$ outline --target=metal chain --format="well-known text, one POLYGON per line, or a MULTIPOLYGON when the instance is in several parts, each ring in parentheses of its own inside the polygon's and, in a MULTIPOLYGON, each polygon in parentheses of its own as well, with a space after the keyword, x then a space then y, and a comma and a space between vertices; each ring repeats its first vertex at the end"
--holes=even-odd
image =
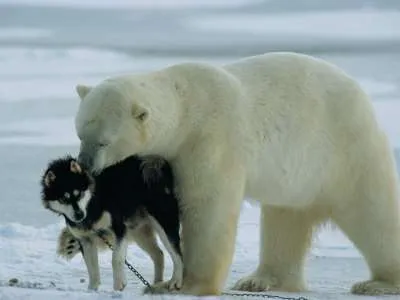
POLYGON ((308 300, 307 298, 301 297, 296 298, 294 297, 287 297, 275 295, 272 295, 264 293, 251 293, 229 292, 223 292, 222 295, 240 297, 251 297, 270 298, 286 300, 308 300))
MULTIPOLYGON (((146 287, 150 289, 151 288, 151 284, 137 271, 125 258, 125 264, 129 269, 132 272, 137 276, 146 287)), ((104 236, 101 232, 96 231, 96 233, 111 250, 113 250, 113 248, 111 244, 104 236)))
MULTIPOLYGON (((292 297, 287 297, 275 295, 271 295, 263 293, 252 293, 228 292, 224 292, 221 294, 226 296, 245 297, 253 297, 270 298, 286 300, 308 300, 307 298, 301 297, 296 298, 292 297)), ((129 269, 130 271, 134 273, 145 286, 150 290, 152 289, 151 284, 132 266, 125 258, 125 264, 129 269)), ((96 231, 96 233, 111 250, 113 250, 113 248, 110 242, 106 239, 102 233, 103 232, 96 231)))
POLYGON ((138 277, 147 288, 151 289, 151 285, 137 270, 126 260, 125 259, 125 264, 129 269, 131 271, 138 277))

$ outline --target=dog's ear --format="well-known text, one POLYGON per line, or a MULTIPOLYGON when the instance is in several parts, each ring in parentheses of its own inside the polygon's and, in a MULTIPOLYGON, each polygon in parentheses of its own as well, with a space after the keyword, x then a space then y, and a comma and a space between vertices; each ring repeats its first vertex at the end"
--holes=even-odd
POLYGON ((71 172, 76 173, 82 173, 82 170, 80 166, 77 162, 78 161, 72 160, 70 164, 70 168, 71 172))
POLYGON ((45 176, 44 181, 44 182, 47 187, 50 187, 51 183, 56 179, 55 173, 50 170, 50 172, 49 170, 45 176))

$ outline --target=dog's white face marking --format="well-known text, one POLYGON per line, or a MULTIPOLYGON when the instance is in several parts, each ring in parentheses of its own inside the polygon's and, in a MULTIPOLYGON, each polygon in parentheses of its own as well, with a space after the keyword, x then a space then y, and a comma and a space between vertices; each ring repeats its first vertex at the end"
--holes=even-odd
POLYGON ((72 221, 75 221, 74 210, 72 206, 68 204, 65 204, 61 203, 57 200, 52 200, 54 201, 48 201, 48 207, 52 210, 62 214, 72 221))
POLYGON ((81 198, 78 202, 78 205, 80 209, 81 209, 84 214, 84 217, 86 217, 87 211, 87 206, 89 202, 92 197, 92 194, 90 190, 86 190, 81 198))
MULTIPOLYGON (((78 205, 73 205, 70 203, 62 203, 58 200, 50 201, 48 203, 49 208, 55 211, 64 215, 73 222, 79 223, 85 219, 87 214, 87 206, 92 196, 91 190, 86 190, 83 195, 76 203, 78 205)), ((64 195, 66 199, 70 199, 70 194, 66 192, 64 195), (68 194, 68 198, 67 195, 68 194)), ((75 195, 75 190, 74 193, 75 195)))

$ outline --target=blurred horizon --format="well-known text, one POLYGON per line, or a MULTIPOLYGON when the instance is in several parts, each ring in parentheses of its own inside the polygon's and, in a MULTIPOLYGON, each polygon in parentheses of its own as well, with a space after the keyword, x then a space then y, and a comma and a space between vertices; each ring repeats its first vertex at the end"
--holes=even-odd
POLYGON ((40 174, 50 159, 68 153, 76 154, 78 146, 73 120, 79 101, 74 89, 77 83, 93 84, 116 74, 149 71, 183 61, 195 60, 221 64, 243 57, 273 51, 295 51, 317 56, 337 65, 357 79, 371 97, 379 122, 389 137, 397 157, 400 157, 400 1, 396 0, 296 0, 204 0, 154 0, 150 1, 130 0, 0 0, 0 154, 3 158, 0 162, 0 186, 4 197, 0 204, 0 223, 13 222, 35 226, 50 224, 58 220, 41 207, 39 185, 40 174))

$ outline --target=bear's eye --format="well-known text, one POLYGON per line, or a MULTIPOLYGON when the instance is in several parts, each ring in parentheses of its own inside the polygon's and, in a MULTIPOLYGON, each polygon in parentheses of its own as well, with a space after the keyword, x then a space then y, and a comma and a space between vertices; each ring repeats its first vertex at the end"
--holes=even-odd
POLYGON ((148 114, 147 112, 143 112, 141 113, 137 116, 137 119, 140 121, 145 121, 147 118, 148 114))
POLYGON ((98 148, 103 148, 107 146, 109 144, 105 143, 99 143, 97 144, 98 148))

